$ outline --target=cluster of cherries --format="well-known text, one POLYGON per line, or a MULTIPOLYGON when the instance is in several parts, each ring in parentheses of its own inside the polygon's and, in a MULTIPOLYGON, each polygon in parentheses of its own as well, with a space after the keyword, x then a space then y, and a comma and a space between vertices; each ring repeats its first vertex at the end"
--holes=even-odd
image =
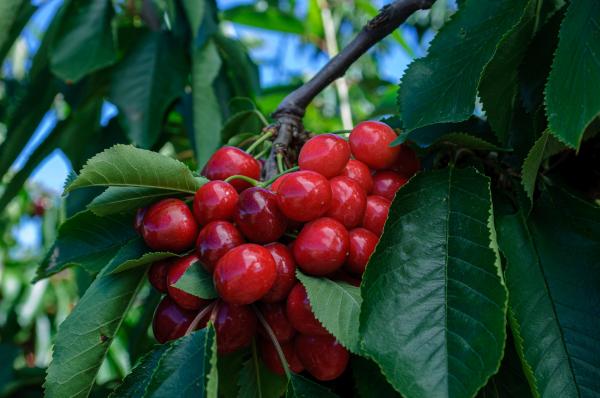
POLYGON ((185 202, 176 198, 165 199, 139 211, 136 218, 136 227, 148 246, 155 250, 183 253, 193 249, 191 254, 154 263, 149 272, 150 283, 165 295, 154 314, 153 334, 160 343, 183 336, 187 331, 203 327, 210 319, 216 328, 218 353, 227 354, 249 345, 258 332, 260 355, 269 369, 280 374, 284 371, 277 348, 281 348, 290 370, 297 373, 305 370, 320 381, 335 379, 344 373, 350 354, 321 324, 314 315, 305 289, 296 279, 296 268, 305 274, 343 281, 357 286, 382 232, 391 202, 396 192, 420 167, 419 160, 407 146, 389 146, 397 137, 391 127, 379 122, 369 121, 358 124, 351 132, 348 140, 333 134, 316 135, 306 142, 299 153, 298 170, 281 175, 268 188, 260 181, 261 163, 243 150, 227 146, 216 151, 206 164, 202 174, 210 180, 196 192, 191 210, 185 202), (204 267, 212 276, 219 298, 214 300, 201 299, 174 286, 190 266, 204 267))

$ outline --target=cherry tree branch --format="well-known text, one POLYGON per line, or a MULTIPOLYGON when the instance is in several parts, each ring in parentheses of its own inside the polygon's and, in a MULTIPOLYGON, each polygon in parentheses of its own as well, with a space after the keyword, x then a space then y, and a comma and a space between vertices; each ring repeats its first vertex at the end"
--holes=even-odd
POLYGON ((333 58, 311 79, 303 85, 289 94, 281 103, 272 115, 275 120, 273 127, 276 132, 271 153, 265 165, 264 177, 268 179, 277 174, 276 156, 280 153, 287 158, 293 154, 294 142, 301 144, 307 137, 302 124, 302 118, 307 107, 314 98, 335 80, 343 76, 349 67, 361 56, 373 46, 395 30, 401 24, 416 10, 430 8, 435 0, 397 0, 381 9, 380 13, 369 21, 352 41, 337 55, 333 58))

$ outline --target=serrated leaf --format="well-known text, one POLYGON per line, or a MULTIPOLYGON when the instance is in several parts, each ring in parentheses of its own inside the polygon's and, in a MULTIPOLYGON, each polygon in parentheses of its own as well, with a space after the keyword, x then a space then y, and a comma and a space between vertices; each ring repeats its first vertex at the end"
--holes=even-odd
POLYGON ((316 278, 305 275, 297 270, 296 276, 305 288, 310 302, 312 310, 316 317, 327 330, 345 347, 352 352, 356 354, 360 353, 359 338, 359 317, 362 300, 360 293, 360 288, 348 284, 343 282, 337 282, 327 278, 316 278))
POLYGON ((87 206, 89 210, 100 216, 104 216, 119 213, 124 213, 150 205, 163 199, 181 196, 181 192, 177 191, 171 191, 159 188, 127 187, 111 186, 99 195, 94 198, 91 203, 87 206))
POLYGON ((218 296, 214 286, 212 275, 206 271, 200 262, 196 262, 191 265, 174 285, 177 288, 195 296, 206 299, 218 298, 218 296))
POLYGON ((559 43, 555 55, 545 92, 545 102, 549 128, 550 132, 561 141, 572 148, 579 149, 586 128, 600 113, 600 52, 600 2, 593 0, 580 0, 570 2, 559 33, 559 43))
POLYGON ((338 396, 325 387, 301 376, 296 374, 292 374, 287 387, 285 398, 336 398, 338 396))
POLYGON ((276 374, 268 370, 261 360, 260 362, 256 355, 245 362, 238 376, 237 384, 239 388, 237 398, 278 398, 282 396, 286 388, 286 381, 285 377, 276 374))
POLYGON ((268 7, 264 10, 260 10, 256 7, 252 5, 239 5, 224 10, 222 14, 224 19, 235 23, 279 32, 292 33, 302 35, 306 32, 303 23, 293 15, 284 12, 275 6, 268 7))
POLYGON ((93 386, 95 378, 108 349, 137 293, 145 278, 145 271, 138 269, 115 276, 102 274, 92 283, 67 319, 60 326, 56 337, 51 364, 48 368, 45 384, 45 396, 49 398, 61 398, 65 397, 80 398, 87 397, 93 386))
POLYGON ((95 186, 125 186, 147 188, 153 188, 194 194, 197 190, 206 180, 193 175, 190 169, 183 163, 155 152, 141 149, 128 145, 118 144, 96 155, 89 160, 75 179, 65 189, 66 193, 79 188, 95 186))
POLYGON ((146 390, 157 368, 160 364, 161 360, 165 354, 172 346, 168 344, 156 345, 153 350, 143 356, 132 370, 130 374, 126 376, 122 383, 110 394, 109 398, 138 398, 143 397, 146 390))
POLYGON ((363 352, 378 364, 389 382, 405 397, 472 397, 498 369, 504 348, 507 293, 501 277, 493 224, 489 179, 472 169, 448 169, 418 174, 405 185, 393 201, 383 235, 370 260, 361 285, 363 301, 360 318, 363 352))
POLYGON ((122 272, 168 258, 181 256, 182 255, 170 252, 150 252, 143 239, 139 237, 135 237, 121 247, 116 253, 107 266, 107 273, 114 274, 122 272))
POLYGON ((523 163, 521 171, 521 181, 524 189, 529 199, 533 201, 533 195, 535 188, 535 184, 537 177, 538 171, 542 161, 566 148, 566 146, 556 139, 547 131, 534 143, 523 163))
POLYGON ((466 133, 457 132, 455 133, 449 133, 441 137, 435 144, 446 143, 450 143, 456 145, 460 147, 465 148, 476 150, 499 151, 510 151, 510 148, 503 148, 476 136, 466 133))
POLYGON ((378 366, 373 362, 365 358, 356 356, 351 358, 351 365, 356 385, 356 389, 359 397, 364 398, 376 397, 379 398, 399 398, 400 396, 388 382, 382 374, 378 366))
POLYGON ((411 130, 431 124, 443 122, 458 122, 466 119, 473 114, 477 89, 483 69, 493 56, 501 39, 519 20, 527 0, 496 1, 492 0, 467 0, 449 22, 444 25, 432 42, 427 56, 412 63, 403 76, 398 97, 405 128, 411 130))
POLYGON ((500 247, 507 260, 506 281, 510 294, 510 323, 517 345, 517 349, 533 391, 539 396, 596 396, 600 394, 600 381, 597 376, 600 372, 600 330, 597 326, 600 322, 597 304, 600 299, 600 292, 597 287, 600 280, 600 269, 597 262, 600 257, 600 209, 569 194, 559 188, 548 186, 543 189, 527 221, 522 211, 515 215, 498 217, 498 232, 500 247))

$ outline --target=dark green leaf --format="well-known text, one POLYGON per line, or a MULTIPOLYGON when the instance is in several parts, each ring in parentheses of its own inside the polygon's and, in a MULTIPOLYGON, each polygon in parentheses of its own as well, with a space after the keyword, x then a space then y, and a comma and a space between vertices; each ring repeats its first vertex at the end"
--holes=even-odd
POLYGON ((223 18, 232 22, 253 27, 281 32, 303 35, 305 32, 304 24, 294 16, 281 10, 276 6, 269 7, 264 10, 259 10, 258 7, 251 5, 238 5, 223 11, 223 18))
POLYGON ((159 201, 162 199, 181 196, 181 192, 175 191, 171 191, 158 188, 122 187, 110 187, 93 199, 88 208, 96 214, 102 216, 119 213, 131 212, 133 210, 138 209, 159 201))
POLYGON ((286 398, 335 398, 338 396, 333 393, 327 388, 296 374, 292 374, 287 387, 286 398))
POLYGON ((360 294, 360 288, 348 284, 343 282, 337 282, 327 278, 316 278, 305 275, 298 271, 297 276, 301 283, 305 286, 312 310, 317 318, 322 324, 341 344, 354 353, 360 353, 359 340, 359 320, 360 308, 362 301, 360 294))
POLYGON ((227 82, 231 88, 232 93, 230 97, 252 97, 260 88, 258 69, 248 54, 246 49, 243 44, 236 40, 224 36, 218 33, 214 37, 216 43, 219 48, 219 52, 226 67, 222 69, 227 78, 227 82))
POLYGON ((282 396, 286 388, 286 381, 285 377, 276 374, 268 370, 261 360, 260 362, 256 355, 245 363, 239 373, 239 377, 237 382, 239 389, 237 398, 278 398, 282 396))
MULTIPOLYGON (((6 342, 2 342, 4 343, 0 343, 0 357, 3 361, 3 365, 0 369, 0 386, 5 386, 13 379, 14 375, 14 362, 17 357, 22 353, 22 349, 16 345, 6 342)), ((0 394, 2 391, 0 388, 0 394)))
POLYGON ((2 63, 22 30, 36 10, 36 6, 29 1, 23 0, 8 0, 6 1, 0 2, 0 64, 2 63))
POLYGON ((399 191, 392 205, 383 235, 367 267, 362 284, 361 331, 363 351, 378 363, 389 382, 405 397, 472 397, 498 369, 504 348, 507 296, 500 272, 492 214, 489 179, 472 169, 449 169, 417 174, 399 191))
POLYGON ((243 133, 250 133, 259 134, 265 125, 258 110, 254 109, 252 110, 246 110, 233 114, 225 123, 221 132, 222 139, 226 141, 238 134, 243 133))
POLYGON ((566 148, 565 145, 556 139, 547 131, 534 143, 523 163, 522 170, 522 185, 529 199, 533 201, 533 195, 538 172, 540 166, 542 161, 566 148))
POLYGON ((219 356, 218 361, 219 387, 218 386, 219 395, 225 398, 238 398, 238 384, 230 381, 233 380, 238 380, 239 376, 244 364, 244 359, 247 353, 245 350, 238 350, 237 352, 219 356))
POLYGON ((368 359, 356 356, 351 358, 351 364, 358 394, 362 398, 368 398, 372 397, 383 398, 399 398, 400 396, 387 381, 376 364, 368 359))
POLYGON ((179 256, 178 254, 169 252, 150 252, 148 248, 141 237, 136 237, 125 244, 118 250, 107 266, 107 273, 116 274, 127 270, 145 265, 168 258, 179 256))
POLYGON ((210 299, 218 297, 217 293, 214 286, 212 275, 206 271, 200 262, 195 262, 192 266, 188 267, 184 274, 181 277, 175 284, 174 286, 192 295, 206 299, 210 299))
POLYGON ((600 41, 600 2, 593 0, 579 0, 570 3, 560 30, 559 42, 545 92, 545 102, 550 132, 567 145, 578 150, 586 128, 600 113, 600 41))

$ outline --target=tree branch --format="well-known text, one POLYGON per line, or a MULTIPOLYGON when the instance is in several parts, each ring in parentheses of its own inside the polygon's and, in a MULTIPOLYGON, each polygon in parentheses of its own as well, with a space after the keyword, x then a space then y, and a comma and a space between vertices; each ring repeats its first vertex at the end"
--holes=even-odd
POLYGON ((270 178, 277 174, 276 156, 279 152, 288 157, 294 146, 294 141, 301 146, 302 140, 307 138, 303 128, 302 121, 306 108, 314 98, 336 79, 343 76, 347 70, 357 59, 378 42, 391 33, 411 15, 416 10, 430 8, 435 0, 397 0, 382 9, 377 16, 370 20, 352 41, 337 55, 333 58, 310 80, 284 98, 272 116, 276 121, 273 126, 277 132, 270 155, 265 165, 264 178, 270 178))

